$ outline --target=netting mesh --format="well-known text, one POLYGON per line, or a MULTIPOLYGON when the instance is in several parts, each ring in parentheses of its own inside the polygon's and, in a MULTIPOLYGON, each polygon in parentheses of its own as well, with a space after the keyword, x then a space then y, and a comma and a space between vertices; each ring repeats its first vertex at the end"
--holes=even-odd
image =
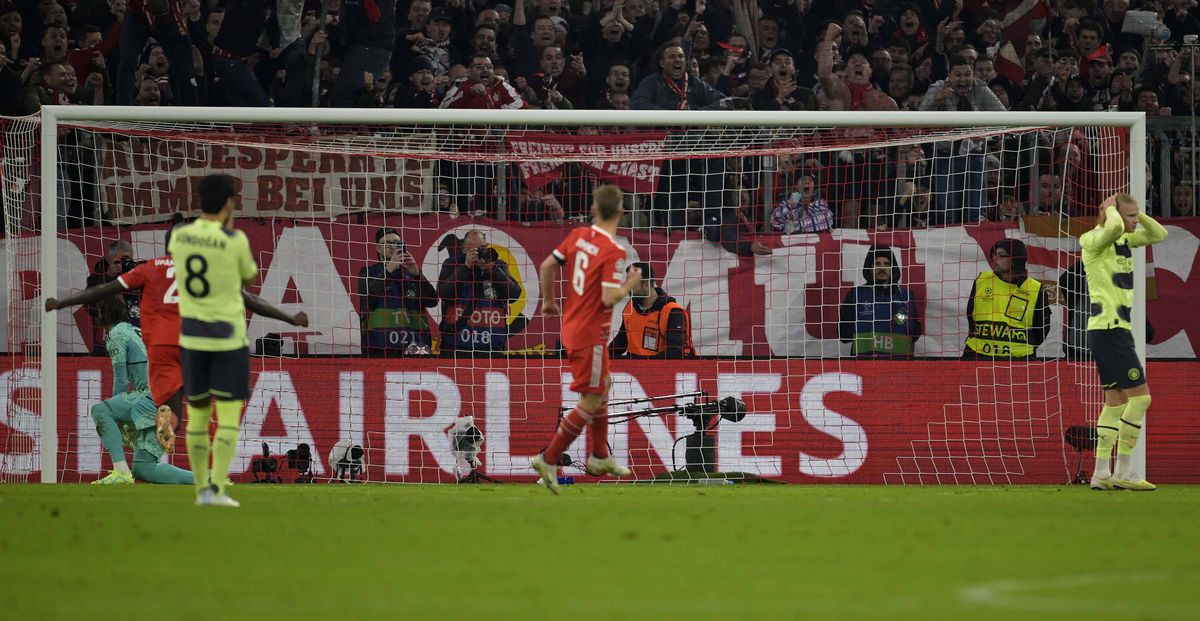
MULTIPOLYGON (((1101 198, 1129 186, 1128 138, 1125 131, 1098 127, 993 127, 929 128, 756 127, 740 119, 725 127, 392 126, 220 123, 75 123, 61 128, 58 166, 57 296, 111 280, 137 262, 163 256, 167 227, 194 214, 194 185, 207 173, 229 173, 241 182, 237 226, 247 233, 262 272, 250 290, 287 313, 306 312, 306 328, 254 315, 248 321, 253 373, 234 472, 242 479, 302 476, 297 446, 308 445, 315 478, 449 483, 475 472, 505 480, 533 480, 527 460, 548 442, 563 408, 574 404, 569 365, 561 358, 558 321, 542 318, 537 266, 572 228, 588 220, 592 189, 611 182, 625 190, 627 215, 619 234, 630 260, 647 263, 659 292, 687 310, 689 350, 671 349, 671 361, 637 358, 675 343, 680 331, 647 329, 646 298, 614 307, 613 388, 610 445, 642 481, 676 472, 741 472, 786 480, 919 483, 1059 482, 1074 468, 1062 429, 1094 419, 1099 394, 1082 340, 1087 305, 1075 236, 1090 227, 1101 198), (1006 319, 979 314, 997 241, 1022 240, 1028 277, 1039 284, 1015 295, 1031 308, 1006 319), (1037 318, 1016 360, 984 354, 977 324, 1016 325, 1037 318), (488 270, 465 279, 457 269, 480 247, 496 252, 488 270), (746 402, 745 416, 726 415, 697 406, 730 395, 746 402), (881 252, 894 269, 875 270, 881 252)), ((64 481, 89 481, 110 467, 89 412, 112 391, 104 336, 87 307, 43 315, 39 308, 40 200, 36 120, 3 120, 7 367, 3 368, 0 477, 20 481, 38 470, 40 395, 37 353, 41 321, 57 321, 59 474, 64 481)), ((124 299, 137 319, 139 295, 129 290, 124 299)), ((575 465, 586 459, 581 440, 570 452, 575 465)), ((187 468, 185 453, 164 458, 187 468)))

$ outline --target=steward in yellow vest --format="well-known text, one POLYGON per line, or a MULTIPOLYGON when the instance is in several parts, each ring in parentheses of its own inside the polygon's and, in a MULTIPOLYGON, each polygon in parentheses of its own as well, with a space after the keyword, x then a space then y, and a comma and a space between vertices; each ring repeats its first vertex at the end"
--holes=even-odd
POLYGON ((631 291, 631 301, 626 305, 620 330, 610 345, 610 352, 613 357, 682 359, 694 356, 690 330, 690 318, 686 309, 655 285, 648 263, 634 263, 629 266, 642 269, 642 283, 631 291))
POLYGON ((1024 359, 1033 357, 1038 346, 1043 342, 1048 331, 1050 318, 1045 293, 1040 282, 1028 276, 1026 268, 1028 252, 1024 242, 1012 239, 1003 239, 994 244, 988 254, 994 271, 983 271, 974 282, 967 308, 969 332, 963 357, 978 359, 1002 358, 1007 359, 1024 359))

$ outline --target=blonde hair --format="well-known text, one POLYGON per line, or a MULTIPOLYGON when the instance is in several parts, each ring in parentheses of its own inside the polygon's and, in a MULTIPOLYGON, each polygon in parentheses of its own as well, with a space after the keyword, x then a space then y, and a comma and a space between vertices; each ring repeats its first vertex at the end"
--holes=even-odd
POLYGON ((1119 207, 1122 204, 1132 204, 1137 206, 1137 201, 1133 196, 1127 193, 1121 192, 1112 195, 1103 201, 1100 207, 1095 226, 1098 227, 1103 227, 1106 217, 1106 213, 1107 207, 1111 205, 1119 207))
POLYGON ((596 188, 593 193, 593 201, 600 219, 605 221, 614 219, 618 216, 623 205, 623 193, 616 185, 606 184, 596 188))

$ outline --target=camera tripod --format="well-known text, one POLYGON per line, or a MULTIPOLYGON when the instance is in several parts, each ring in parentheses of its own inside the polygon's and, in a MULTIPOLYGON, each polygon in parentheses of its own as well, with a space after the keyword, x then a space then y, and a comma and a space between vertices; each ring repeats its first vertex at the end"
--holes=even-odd
MULTIPOLYGON (((677 471, 716 473, 716 443, 712 431, 722 419, 739 422, 746 414, 745 404, 739 399, 728 397, 718 400, 708 400, 709 394, 703 390, 683 393, 612 401, 607 405, 643 405, 657 400, 668 399, 691 398, 693 403, 645 407, 607 415, 610 424, 628 423, 637 418, 673 413, 683 415, 693 423, 696 431, 687 435, 681 435, 672 446, 672 468, 677 471), (685 442, 685 465, 681 470, 675 462, 676 447, 681 441, 685 442)), ((565 407, 560 407, 559 422, 569 409, 565 407)))

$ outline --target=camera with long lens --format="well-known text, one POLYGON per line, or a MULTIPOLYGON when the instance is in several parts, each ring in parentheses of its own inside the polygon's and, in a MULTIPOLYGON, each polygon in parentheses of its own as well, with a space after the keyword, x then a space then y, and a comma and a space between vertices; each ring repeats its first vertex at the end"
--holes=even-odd
POLYGON ((286 452, 287 468, 297 471, 298 475, 295 481, 297 483, 309 483, 313 482, 314 478, 312 471, 312 455, 310 446, 306 443, 300 443, 296 448, 286 452))
POLYGON ((254 477, 254 482, 259 483, 281 483, 282 479, 279 472, 281 468, 281 462, 282 456, 271 454, 267 443, 263 441, 262 446, 263 450, 262 454, 252 458, 251 463, 251 470, 254 477))
POLYGON ((479 249, 477 255, 478 261, 482 263, 491 263, 495 262, 500 258, 497 250, 489 246, 485 246, 480 248, 479 249))

